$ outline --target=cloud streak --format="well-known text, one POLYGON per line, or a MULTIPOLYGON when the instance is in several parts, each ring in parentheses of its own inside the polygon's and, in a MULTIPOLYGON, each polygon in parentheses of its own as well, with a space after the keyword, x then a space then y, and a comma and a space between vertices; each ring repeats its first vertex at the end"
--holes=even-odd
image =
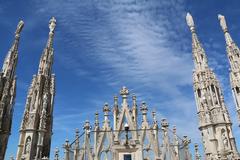
POLYGON ((189 42, 185 37, 187 33, 183 22, 185 14, 184 7, 184 2, 180 1, 176 4, 172 1, 164 2, 152 1, 111 1, 107 2, 99 1, 80 3, 76 3, 72 1, 62 1, 58 4, 64 4, 64 12, 60 12, 61 8, 51 0, 45 3, 38 3, 39 13, 47 12, 57 17, 60 26, 58 31, 62 36, 57 40, 68 45, 65 49, 69 47, 74 47, 80 49, 74 53, 60 53, 60 60, 68 69, 73 70, 76 75, 80 77, 86 76, 91 80, 96 80, 94 74, 100 79, 104 79, 105 83, 113 87, 125 84, 130 84, 136 92, 144 96, 140 98, 149 97, 154 101, 148 102, 153 105, 174 123, 178 123, 179 130, 184 134, 190 134, 194 140, 199 140, 196 121, 191 123, 192 131, 185 131, 185 124, 196 118, 195 104, 192 94, 192 82, 191 77, 193 65, 189 48, 185 48, 186 44, 190 46, 189 42), (186 96, 183 90, 186 86, 190 92, 186 96), (183 113, 186 117, 183 121, 178 121, 183 113), (152 92, 143 92, 147 90, 152 92))

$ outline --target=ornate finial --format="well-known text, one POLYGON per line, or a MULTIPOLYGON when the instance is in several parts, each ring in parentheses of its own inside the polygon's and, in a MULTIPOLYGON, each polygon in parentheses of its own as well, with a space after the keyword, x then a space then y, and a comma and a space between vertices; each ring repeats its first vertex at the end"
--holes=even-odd
POLYGON ((136 101, 136 95, 133 93, 132 99, 136 101))
POLYGON ((193 19, 190 13, 188 12, 186 16, 186 20, 187 24, 189 27, 192 33, 193 31, 194 33, 195 28, 193 19))
POLYGON ((123 86, 120 92, 120 93, 122 96, 126 96, 129 95, 129 90, 124 86, 123 86))
POLYGON ((175 135, 177 131, 176 126, 175 124, 173 127, 173 132, 175 135))
POLYGON ((77 127, 75 130, 76 137, 80 136, 79 135, 79 129, 77 127))
POLYGON ((69 140, 67 139, 65 141, 67 145, 69 142, 69 140))
POLYGON ((110 108, 108 104, 109 103, 105 103, 103 108, 103 112, 106 113, 110 112, 110 108))
POLYGON ((115 94, 114 99, 114 105, 115 107, 118 106, 118 98, 115 94))
POLYGON ((136 95, 134 93, 132 97, 133 102, 133 106, 134 106, 138 105, 136 103, 136 95))
POLYGON ((152 115, 154 123, 156 123, 157 122, 156 117, 156 112, 154 111, 153 110, 152 115))
POLYGON ((24 26, 24 22, 21 20, 20 20, 17 26, 16 33, 15 31, 16 36, 20 36, 19 35, 22 30, 24 26))
POLYGON ((99 113, 97 111, 95 114, 95 125, 98 126, 99 124, 99 113))
POLYGON ((108 104, 109 103, 105 103, 104 108, 103 106, 104 117, 104 121, 105 123, 109 123, 108 116, 109 116, 110 108, 108 104))
POLYGON ((80 129, 76 128, 75 133, 75 149, 79 149, 79 130, 80 129))
POLYGON ((59 160, 59 150, 57 146, 55 149, 54 158, 54 160, 59 160))
POLYGON ((163 118, 161 121, 161 125, 163 128, 167 128, 169 126, 169 122, 168 124, 167 119, 163 118))
POLYGON ((184 136, 183 137, 183 144, 185 147, 189 147, 187 146, 191 143, 191 139, 189 139, 186 135, 184 136))
POLYGON ((122 96, 122 102, 123 106, 127 107, 128 106, 127 103, 127 96, 129 95, 129 91, 124 85, 120 91, 120 95, 122 96))
POLYGON ((49 22, 49 25, 50 33, 53 33, 56 26, 56 19, 53 17, 52 17, 49 22))
POLYGON ((68 149, 69 147, 69 140, 67 138, 65 141, 65 144, 63 145, 65 149, 68 149))
POLYGON ((142 111, 143 120, 141 121, 146 122, 147 122, 147 114, 148 108, 145 102, 142 102, 140 108, 141 113, 142 111))
POLYGON ((83 129, 85 129, 85 130, 90 132, 91 126, 90 127, 90 122, 87 120, 86 119, 83 129))
POLYGON ((146 114, 148 110, 148 108, 145 102, 143 101, 141 105, 140 109, 142 112, 142 114, 146 114))
POLYGON ((220 26, 221 26, 223 31, 226 32, 227 32, 227 28, 226 21, 224 16, 220 14, 218 14, 218 18, 220 22, 220 26))

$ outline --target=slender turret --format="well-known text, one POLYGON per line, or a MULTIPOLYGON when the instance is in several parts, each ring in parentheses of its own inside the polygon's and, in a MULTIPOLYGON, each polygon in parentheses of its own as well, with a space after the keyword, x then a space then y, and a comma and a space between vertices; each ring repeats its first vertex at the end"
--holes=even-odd
POLYGON ((222 91, 219 82, 216 77, 213 71, 208 67, 206 54, 201 44, 198 39, 195 29, 195 27, 192 16, 188 13, 186 17, 186 20, 192 34, 192 48, 193 58, 195 66, 195 70, 193 71, 193 75, 194 91, 196 102, 197 108, 197 112, 199 119, 199 130, 201 131, 204 148, 205 154, 206 159, 211 159, 215 157, 220 153, 221 159, 225 159, 230 156, 233 155, 234 158, 239 158, 238 155, 235 140, 233 136, 232 129, 232 124, 230 120, 229 114, 225 104, 222 91))
POLYGON ((240 51, 238 47, 234 41, 232 39, 228 31, 227 25, 226 24, 225 17, 222 15, 218 15, 218 18, 220 22, 220 25, 224 33, 224 35, 226 43, 226 50, 230 65, 230 80, 233 96, 235 100, 236 107, 239 120, 240 123, 240 51))
POLYGON ((4 159, 4 157, 6 150, 9 136, 11 133, 11 128, 13 112, 13 107, 15 102, 16 92, 16 69, 18 57, 18 49, 20 37, 20 33, 24 25, 23 20, 18 23, 17 29, 15 33, 15 39, 12 46, 8 52, 3 65, 2 70, 0 73, 0 159, 4 159))
POLYGON ((46 46, 42 54, 39 65, 38 74, 33 76, 32 84, 30 86, 27 98, 26 103, 23 119, 21 125, 19 142, 17 156, 17 160, 26 159, 24 160, 40 159, 44 157, 49 157, 50 151, 51 140, 52 130, 53 112, 53 108, 55 92, 55 77, 52 73, 53 55, 53 47, 52 42, 53 44, 54 31, 56 24, 55 18, 52 18, 49 23, 49 29, 50 29, 48 41, 46 46))

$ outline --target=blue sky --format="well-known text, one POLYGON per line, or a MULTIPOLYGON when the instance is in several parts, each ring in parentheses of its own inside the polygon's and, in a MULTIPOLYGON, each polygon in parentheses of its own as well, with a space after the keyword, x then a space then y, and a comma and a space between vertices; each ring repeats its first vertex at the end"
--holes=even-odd
POLYGON ((191 36, 185 21, 186 12, 190 11, 195 21, 198 35, 206 51, 210 65, 217 75, 223 88, 226 102, 231 115, 236 140, 239 141, 240 131, 237 125, 236 113, 230 88, 228 70, 229 66, 225 50, 225 41, 217 17, 219 13, 225 15, 233 39, 240 45, 240 40, 238 36, 240 32, 240 13, 238 1, 210 0, 195 1, 185 0, 169 0, 165 1, 155 0, 75 0, 58 0, 6 1, 0 0, 0 58, 2 62, 13 40, 13 35, 17 24, 20 19, 24 20, 25 26, 22 32, 19 50, 19 59, 17 69, 17 94, 12 131, 8 147, 7 158, 11 155, 16 155, 19 134, 18 132, 24 108, 27 91, 32 79, 32 75, 36 74, 40 57, 48 36, 48 21, 53 15, 57 20, 57 25, 54 44, 55 53, 54 70, 56 77, 56 93, 54 111, 54 120, 52 144, 52 148, 61 147, 66 138, 73 139, 75 128, 82 128, 85 119, 93 120, 93 113, 97 111, 101 112, 104 102, 112 104, 114 95, 119 93, 119 89, 124 85, 137 95, 139 102, 145 100, 151 110, 156 110, 158 119, 166 117, 171 125, 177 125, 178 135, 188 135, 192 140, 192 144, 201 142, 196 113, 196 108, 192 88, 192 74, 193 66, 191 50, 191 36))

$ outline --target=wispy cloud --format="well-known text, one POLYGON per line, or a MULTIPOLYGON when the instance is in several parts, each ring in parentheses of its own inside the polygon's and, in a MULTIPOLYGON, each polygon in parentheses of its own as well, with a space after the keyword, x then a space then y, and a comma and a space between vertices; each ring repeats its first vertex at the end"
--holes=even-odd
MULTIPOLYGON (((94 80, 96 75, 99 79, 104 79, 104 82, 114 87, 124 84, 133 84, 134 91, 146 97, 154 97, 150 103, 157 107, 169 119, 178 124, 184 134, 185 124, 196 118, 195 113, 195 105, 191 89, 192 83, 191 76, 193 67, 190 50, 186 48, 186 44, 190 46, 188 39, 185 38, 186 34, 185 23, 181 22, 185 20, 184 2, 180 1, 176 3, 173 1, 164 2, 154 1, 108 1, 108 3, 101 1, 78 3, 71 1, 62 1, 57 4, 49 0, 46 4, 42 3, 38 4, 40 8, 37 12, 42 13, 46 12, 57 17, 59 26, 58 32, 62 36, 57 39, 67 45, 63 48, 66 50, 71 47, 77 48, 76 53, 58 53, 61 62, 68 68, 74 71, 75 74, 80 77, 84 76, 94 80), (183 87, 188 87, 190 92, 186 96, 183 91, 183 87), (59 11, 63 9, 58 4, 64 4, 64 12, 59 11), (178 121, 182 116, 183 113, 186 118, 178 121), (153 93, 143 92, 151 89, 153 93), (158 95, 152 95, 157 92, 158 95)), ((198 139, 197 129, 185 131, 185 134, 195 135, 194 140, 198 139)), ((197 128, 196 120, 191 126, 197 128)))

